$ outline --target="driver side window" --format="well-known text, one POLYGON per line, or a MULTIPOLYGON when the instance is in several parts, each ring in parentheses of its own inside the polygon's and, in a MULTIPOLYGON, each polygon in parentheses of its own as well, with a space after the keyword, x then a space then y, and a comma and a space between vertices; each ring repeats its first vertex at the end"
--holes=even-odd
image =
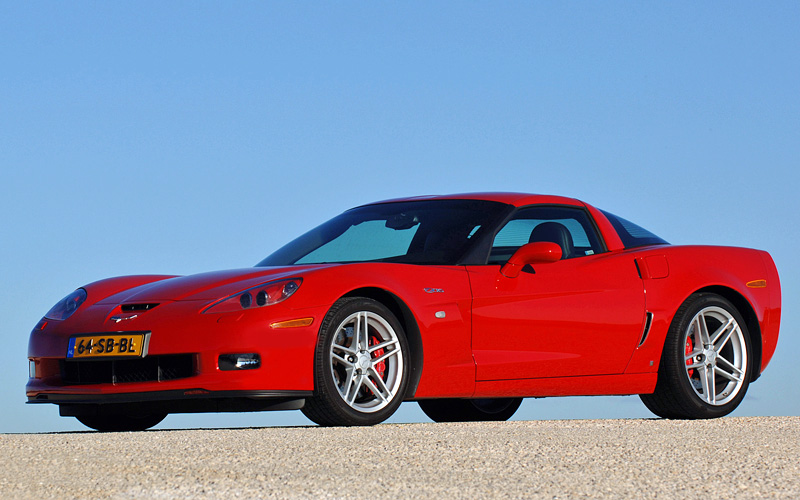
POLYGON ((488 261, 489 264, 504 264, 516 250, 524 244, 541 241, 554 242, 562 248, 562 260, 595 254, 603 252, 603 247, 586 212, 578 208, 548 206, 550 207, 536 207, 520 209, 495 236, 488 261))

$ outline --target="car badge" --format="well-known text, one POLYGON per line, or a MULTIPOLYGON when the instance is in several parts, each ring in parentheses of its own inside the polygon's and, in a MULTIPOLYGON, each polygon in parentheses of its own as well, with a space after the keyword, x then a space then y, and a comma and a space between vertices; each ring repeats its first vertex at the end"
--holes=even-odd
POLYGON ((435 293, 444 293, 444 290, 440 288, 424 288, 424 290, 425 292, 430 294, 435 293))
POLYGON ((127 320, 131 320, 139 316, 135 314, 134 315, 128 316, 112 316, 109 321, 113 321, 116 323, 127 320))

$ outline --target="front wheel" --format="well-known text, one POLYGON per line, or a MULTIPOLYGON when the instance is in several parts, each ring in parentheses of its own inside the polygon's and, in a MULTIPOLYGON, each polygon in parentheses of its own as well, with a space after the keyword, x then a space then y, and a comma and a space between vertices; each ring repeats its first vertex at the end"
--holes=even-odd
POLYGON ((312 398, 307 399, 302 411, 311 420, 320 425, 334 426, 373 425, 382 422, 394 413, 405 397, 409 376, 409 358, 407 341, 403 329, 396 317, 386 306, 372 299, 359 297, 349 297, 338 300, 331 308, 322 323, 315 354, 314 372, 315 392, 312 398))
POLYGON ((506 421, 517 411, 522 402, 522 398, 493 398, 491 399, 435 399, 418 401, 419 406, 425 414, 435 422, 461 422, 484 421, 506 421))
POLYGON ((714 418, 727 415, 737 407, 745 396, 751 377, 753 363, 749 332, 741 314, 728 300, 715 294, 701 293, 690 296, 679 309, 669 329, 662 356, 656 388, 653 394, 639 396, 645 404, 656 415, 666 418, 697 419, 714 418))

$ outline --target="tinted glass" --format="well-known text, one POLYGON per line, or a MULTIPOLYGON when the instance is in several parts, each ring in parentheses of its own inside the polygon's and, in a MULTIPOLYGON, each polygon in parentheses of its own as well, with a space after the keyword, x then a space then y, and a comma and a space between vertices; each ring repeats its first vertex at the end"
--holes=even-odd
POLYGON ((583 209, 564 207, 532 207, 519 210, 513 217, 495 236, 489 259, 490 264, 505 263, 519 247, 530 242, 541 241, 552 241, 562 246, 562 259, 579 257, 603 252, 603 247, 587 214, 583 209))
POLYGON ((358 262, 391 262, 421 264, 455 265, 485 233, 492 230, 509 208, 503 203, 475 200, 426 200, 422 201, 377 204, 352 209, 312 230, 288 244, 260 262, 257 266, 358 262))
POLYGON ((618 234, 625 248, 633 248, 651 245, 658 245, 667 244, 669 243, 649 231, 627 220, 605 211, 601 211, 610 222, 618 234))

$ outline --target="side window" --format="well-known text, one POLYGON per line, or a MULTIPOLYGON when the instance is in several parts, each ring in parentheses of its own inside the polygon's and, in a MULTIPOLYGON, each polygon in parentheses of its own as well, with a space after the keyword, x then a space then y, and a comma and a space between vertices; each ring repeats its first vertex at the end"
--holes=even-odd
POLYGON ((558 244, 562 249, 562 260, 595 254, 603 252, 603 247, 587 214, 584 210, 577 208, 551 207, 536 207, 520 209, 495 236, 488 261, 489 264, 504 264, 519 247, 530 242, 547 241, 558 244))

